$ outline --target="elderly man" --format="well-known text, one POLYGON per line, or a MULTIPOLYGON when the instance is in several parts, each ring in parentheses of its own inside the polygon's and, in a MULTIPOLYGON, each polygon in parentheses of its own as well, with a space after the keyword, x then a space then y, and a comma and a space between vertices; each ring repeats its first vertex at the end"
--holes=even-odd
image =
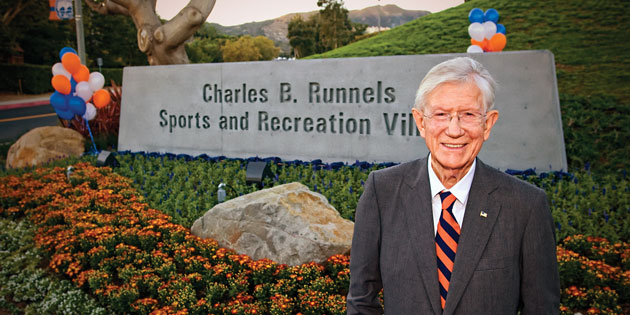
POLYGON ((515 314, 558 314, 560 294, 553 222, 545 193, 534 186, 492 168, 476 158, 499 116, 494 107, 495 81, 480 63, 470 58, 463 57, 449 60, 432 68, 420 84, 412 112, 417 126, 430 152, 428 157, 371 173, 357 207, 350 266, 351 279, 348 297, 348 314, 383 314, 379 293, 383 289, 384 308, 388 315, 413 314, 515 314))

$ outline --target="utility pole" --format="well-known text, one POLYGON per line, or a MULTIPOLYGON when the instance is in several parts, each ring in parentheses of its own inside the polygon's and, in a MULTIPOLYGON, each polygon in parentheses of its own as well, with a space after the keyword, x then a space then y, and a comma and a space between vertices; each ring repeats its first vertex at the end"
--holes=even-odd
POLYGON ((83 24, 82 9, 82 4, 81 0, 75 0, 74 2, 75 10, 74 8, 75 16, 76 27, 77 39, 77 47, 80 60, 83 65, 86 65, 86 55, 85 51, 84 32, 83 24))

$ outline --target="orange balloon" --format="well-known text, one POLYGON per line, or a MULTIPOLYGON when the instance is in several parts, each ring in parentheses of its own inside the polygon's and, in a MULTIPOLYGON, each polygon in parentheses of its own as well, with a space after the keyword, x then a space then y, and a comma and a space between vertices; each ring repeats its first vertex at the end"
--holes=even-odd
POLYGON ((490 39, 489 44, 489 49, 490 51, 499 52, 503 50, 506 45, 507 40, 505 35, 501 33, 497 33, 490 39))
POLYGON ((95 91, 92 97, 92 100, 95 107, 100 109, 106 106, 110 103, 111 99, 109 92, 103 89, 102 89, 95 91))
POLYGON ((54 89, 58 92, 62 94, 66 95, 70 94, 71 90, 71 82, 66 76, 59 74, 52 77, 51 83, 54 89))
POLYGON ((486 38, 485 37, 482 43, 482 46, 480 46, 484 49, 483 50, 487 52, 488 50, 489 52, 489 40, 486 38))
POLYGON ((481 41, 477 41, 471 38, 471 45, 476 45, 483 48, 483 42, 481 41))
POLYGON ((89 79, 89 70, 86 66, 81 64, 78 71, 72 75, 76 82, 88 81, 89 79))
POLYGON ((72 53, 68 52, 63 55, 62 60, 62 64, 67 71, 72 74, 76 73, 80 69, 81 63, 80 58, 74 53, 72 53))

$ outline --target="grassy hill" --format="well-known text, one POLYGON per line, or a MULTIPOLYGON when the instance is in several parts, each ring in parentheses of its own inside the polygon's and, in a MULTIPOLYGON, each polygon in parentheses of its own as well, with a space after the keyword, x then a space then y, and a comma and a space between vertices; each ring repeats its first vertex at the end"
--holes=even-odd
POLYGON ((507 45, 505 50, 532 50, 547 49, 554 52, 568 158, 571 169, 591 166, 597 169, 630 169, 630 74, 630 7, 627 2, 615 0, 586 0, 580 1, 546 0, 519 1, 511 0, 473 0, 456 7, 420 18, 378 35, 311 58, 328 58, 465 52, 470 43, 468 13, 473 8, 496 8, 500 15, 499 23, 504 24, 507 30, 507 45))

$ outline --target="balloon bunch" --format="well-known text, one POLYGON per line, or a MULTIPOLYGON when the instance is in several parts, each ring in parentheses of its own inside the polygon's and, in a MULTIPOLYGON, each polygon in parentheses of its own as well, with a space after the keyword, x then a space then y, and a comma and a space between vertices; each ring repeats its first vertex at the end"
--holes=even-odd
POLYGON ((55 91, 50 98, 50 103, 59 117, 63 119, 69 120, 73 119, 75 114, 80 116, 87 121, 93 119, 97 114, 96 108, 100 108, 104 107, 110 103, 110 94, 103 87, 105 82, 104 77, 101 73, 97 72, 90 73, 87 67, 82 64, 75 50, 69 47, 64 47, 60 52, 60 62, 53 65, 52 70, 53 77, 51 81, 53 87, 55 91))
POLYGON ((484 13, 480 8, 474 8, 469 13, 469 20, 471 24, 468 29, 468 32, 471 38, 471 44, 466 51, 469 53, 494 52, 499 52, 503 50, 507 41, 505 34, 507 33, 504 25, 498 24, 499 14, 497 10, 490 8, 484 13))

